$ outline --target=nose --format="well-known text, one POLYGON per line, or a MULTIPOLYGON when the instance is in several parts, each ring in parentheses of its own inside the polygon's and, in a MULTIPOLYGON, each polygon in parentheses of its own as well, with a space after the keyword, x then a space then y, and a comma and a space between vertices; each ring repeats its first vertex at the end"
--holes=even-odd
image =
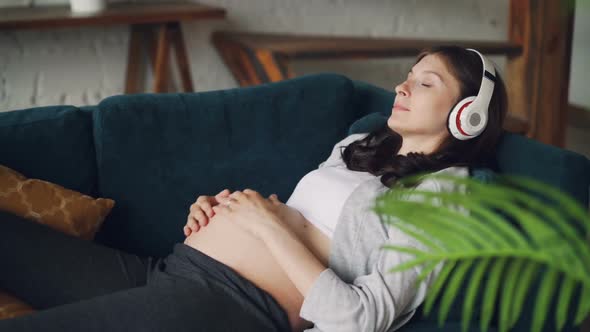
POLYGON ((408 96, 409 95, 409 91, 407 88, 406 81, 404 81, 396 86, 395 89, 396 94, 404 96, 408 96))

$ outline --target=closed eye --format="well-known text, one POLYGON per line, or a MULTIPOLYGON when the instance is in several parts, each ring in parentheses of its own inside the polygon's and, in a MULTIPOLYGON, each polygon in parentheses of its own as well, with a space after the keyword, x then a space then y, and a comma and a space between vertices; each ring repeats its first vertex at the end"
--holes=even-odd
POLYGON ((430 87, 432 85, 425 84, 421 84, 421 85, 426 87, 430 87))

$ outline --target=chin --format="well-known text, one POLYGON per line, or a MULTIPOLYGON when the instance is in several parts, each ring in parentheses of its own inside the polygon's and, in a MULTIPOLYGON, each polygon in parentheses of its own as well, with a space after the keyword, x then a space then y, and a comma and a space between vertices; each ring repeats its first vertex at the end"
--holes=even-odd
POLYGON ((399 128, 399 120, 394 120, 392 116, 390 116, 387 121, 387 124, 390 129, 394 131, 399 133, 399 130, 402 128, 399 128))

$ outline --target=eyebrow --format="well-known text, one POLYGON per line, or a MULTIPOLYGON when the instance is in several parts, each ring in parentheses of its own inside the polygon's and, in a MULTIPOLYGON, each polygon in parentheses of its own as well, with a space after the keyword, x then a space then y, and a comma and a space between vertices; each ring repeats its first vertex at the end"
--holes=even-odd
MULTIPOLYGON (((442 83, 446 85, 445 81, 444 80, 441 75, 440 75, 437 73, 433 71, 427 70, 423 71, 425 73, 430 73, 435 75, 440 79, 442 83)), ((411 70, 410 69, 409 74, 411 74, 414 72, 411 70)))

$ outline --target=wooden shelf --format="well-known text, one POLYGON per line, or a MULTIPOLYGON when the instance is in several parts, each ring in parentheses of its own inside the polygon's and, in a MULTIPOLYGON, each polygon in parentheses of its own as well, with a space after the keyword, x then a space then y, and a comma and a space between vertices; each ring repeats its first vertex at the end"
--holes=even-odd
POLYGON ((399 57, 403 56, 414 57, 421 50, 430 46, 442 44, 451 44, 466 47, 475 48, 489 55, 506 55, 513 56, 520 55, 522 51, 522 45, 508 42, 452 40, 435 40, 391 38, 379 38, 309 35, 272 34, 219 31, 213 34, 213 43, 222 44, 230 43, 252 50, 265 50, 291 59, 320 58, 335 58, 368 57, 372 58, 379 57, 399 57))
POLYGON ((225 18, 225 9, 194 3, 184 3, 117 3, 109 4, 105 10, 88 14, 78 13, 73 13, 68 5, 54 5, 31 7, 8 7, 0 9, 0 29, 32 29, 98 25, 119 24, 145 24, 162 23, 211 18, 225 18))

